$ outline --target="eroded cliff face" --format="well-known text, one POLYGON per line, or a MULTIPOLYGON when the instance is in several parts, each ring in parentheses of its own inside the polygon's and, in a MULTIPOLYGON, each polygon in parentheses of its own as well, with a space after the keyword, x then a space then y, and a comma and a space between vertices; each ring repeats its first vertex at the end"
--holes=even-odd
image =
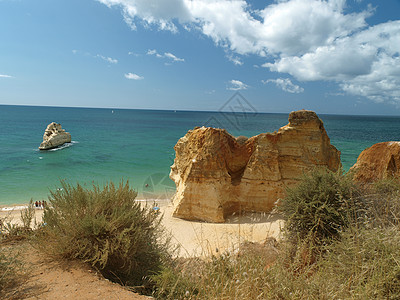
POLYGON ((43 136, 43 142, 40 144, 39 149, 42 150, 47 150, 55 148, 64 144, 65 143, 71 142, 71 134, 65 131, 60 124, 53 122, 47 126, 47 127, 43 136))
POLYGON ((225 217, 235 212, 246 211, 269 212, 273 207, 276 200, 284 196, 285 188, 295 185, 303 174, 317 166, 325 166, 334 171, 340 167, 340 153, 330 142, 322 122, 313 111, 300 110, 289 114, 289 124, 281 128, 276 133, 263 133, 248 139, 244 137, 236 138, 223 129, 209 128, 204 127, 191 130, 177 142, 175 147, 176 157, 171 169, 170 177, 175 183, 177 188, 173 200, 175 208, 174 216, 189 220, 200 220, 210 222, 224 222, 225 217))
POLYGON ((363 183, 371 183, 380 180, 390 178, 400 178, 400 142, 384 142, 380 143, 377 143, 361 152, 357 160, 356 164, 351 167, 350 172, 353 172, 353 178, 356 182, 363 183))

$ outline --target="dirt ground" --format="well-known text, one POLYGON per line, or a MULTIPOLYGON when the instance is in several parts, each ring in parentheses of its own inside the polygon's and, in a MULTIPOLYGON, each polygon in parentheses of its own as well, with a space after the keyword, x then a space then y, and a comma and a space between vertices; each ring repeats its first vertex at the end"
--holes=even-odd
POLYGON ((6 245, 6 247, 13 247, 13 251, 18 251, 22 254, 18 257, 23 263, 26 274, 22 277, 18 286, 10 290, 4 295, 4 299, 43 299, 47 300, 70 299, 84 300, 95 299, 115 299, 126 300, 130 299, 139 300, 148 300, 153 298, 140 295, 127 290, 119 284, 113 283, 105 279, 88 265, 77 261, 56 261, 47 259, 25 241, 10 245, 6 245))

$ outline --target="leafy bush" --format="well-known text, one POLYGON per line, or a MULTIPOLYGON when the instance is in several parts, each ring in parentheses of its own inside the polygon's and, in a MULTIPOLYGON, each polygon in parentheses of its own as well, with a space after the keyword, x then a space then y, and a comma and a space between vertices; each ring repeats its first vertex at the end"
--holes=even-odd
POLYGON ((310 237, 315 244, 320 244, 338 236, 343 229, 348 226, 356 211, 357 197, 356 189, 350 180, 340 172, 332 172, 326 169, 316 169, 305 176, 296 187, 287 190, 287 195, 281 202, 279 209, 286 218, 285 228, 289 236, 303 240, 310 237))
POLYGON ((164 233, 160 223, 162 217, 149 207, 142 207, 135 199, 137 193, 129 187, 129 183, 120 183, 117 189, 113 183, 108 184, 102 189, 97 186, 93 186, 93 190, 87 189, 78 184, 74 187, 62 181, 62 189, 52 192, 49 198, 49 204, 45 207, 43 216, 44 226, 40 233, 38 243, 44 250, 53 254, 72 259, 81 259, 99 269, 105 277, 130 285, 139 285, 147 282, 145 277, 160 270, 163 260, 168 257, 167 249, 169 244, 169 240, 164 233))

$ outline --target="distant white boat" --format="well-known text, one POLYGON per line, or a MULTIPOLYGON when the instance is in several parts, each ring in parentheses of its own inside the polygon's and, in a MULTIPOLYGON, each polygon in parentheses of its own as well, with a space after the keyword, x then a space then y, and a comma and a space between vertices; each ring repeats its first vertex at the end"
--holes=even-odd
POLYGON ((114 110, 111 111, 113 115, 114 111, 114 110))

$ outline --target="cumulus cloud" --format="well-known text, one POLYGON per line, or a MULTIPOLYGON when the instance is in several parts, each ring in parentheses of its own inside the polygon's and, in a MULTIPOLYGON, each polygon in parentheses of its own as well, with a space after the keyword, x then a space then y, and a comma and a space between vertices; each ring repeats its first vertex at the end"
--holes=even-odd
POLYGON ((102 55, 98 54, 97 53, 96 57, 101 59, 105 61, 113 64, 117 64, 118 62, 118 60, 116 59, 114 59, 110 57, 106 57, 102 55))
POLYGON ((249 86, 242 82, 238 80, 232 80, 228 83, 230 84, 227 88, 227 90, 231 90, 235 91, 240 90, 246 90, 249 86))
POLYGON ((0 74, 0 78, 13 78, 13 76, 4 74, 0 74))
POLYGON ((136 30, 136 23, 139 22, 146 26, 156 26, 162 30, 168 30, 174 32, 178 30, 173 20, 177 20, 181 22, 185 22, 190 20, 191 16, 188 10, 186 1, 180 0, 171 0, 167 1, 153 0, 97 0, 109 7, 118 6, 122 8, 123 16, 126 23, 130 26, 132 30, 136 30))
POLYGON ((133 73, 126 73, 128 74, 124 74, 125 78, 132 80, 141 80, 145 78, 143 77, 133 73))
POLYGON ((88 52, 84 52, 79 50, 73 49, 72 52, 75 55, 80 54, 78 55, 90 56, 88 57, 98 58, 105 61, 109 63, 116 64, 118 63, 118 60, 113 58, 104 56, 105 55, 98 54, 94 55, 88 52))
POLYGON ((265 80, 261 81, 265 84, 270 83, 275 83, 277 87, 281 89, 286 92, 293 93, 300 93, 304 92, 304 88, 301 87, 297 85, 293 84, 289 78, 278 78, 276 79, 271 79, 264 81, 265 80))
MULTIPOLYGON (((121 8, 126 22, 133 28, 139 23, 147 27, 154 26, 159 29, 177 32, 179 23, 186 30, 198 30, 211 39, 228 53, 227 58, 239 66, 243 62, 234 54, 245 55, 255 54, 265 59, 264 67, 271 71, 289 74, 299 81, 315 81, 319 80, 336 82, 343 91, 350 94, 366 97, 374 101, 400 102, 399 92, 394 88, 400 85, 399 63, 400 49, 400 21, 390 21, 373 26, 367 24, 366 19, 373 14, 373 9, 369 8, 364 11, 347 13, 345 0, 280 0, 267 5, 263 9, 255 10, 244 0, 231 1, 227 0, 171 0, 167 1, 151 0, 97 0, 110 7, 116 6, 121 8)), ((165 57, 166 53, 162 54, 156 52, 152 55, 165 57)))
POLYGON ((167 52, 166 52, 163 54, 158 53, 157 50, 153 49, 149 49, 146 54, 155 56, 159 58, 164 58, 168 59, 173 62, 182 62, 186 61, 182 58, 180 58, 171 53, 167 52))
POLYGON ((140 54, 132 51, 130 51, 129 50, 128 55, 132 55, 136 57, 142 56, 140 54))
POLYGON ((164 55, 165 57, 170 59, 174 61, 175 62, 184 62, 184 59, 176 57, 174 54, 168 52, 164 53, 164 55))
POLYGON ((272 63, 266 63, 262 65, 273 71, 290 74, 299 80, 308 81, 322 80, 338 82, 342 90, 354 95, 364 96, 374 101, 381 102, 386 100, 400 102, 400 95, 396 85, 400 87, 400 21, 394 21, 374 26, 347 37, 341 38, 327 46, 318 47, 313 51, 300 56, 281 57, 272 63))
POLYGON ((239 65, 239 66, 243 65, 243 61, 237 56, 231 55, 233 54, 229 54, 225 57, 227 57, 229 61, 230 61, 235 65, 239 65))

